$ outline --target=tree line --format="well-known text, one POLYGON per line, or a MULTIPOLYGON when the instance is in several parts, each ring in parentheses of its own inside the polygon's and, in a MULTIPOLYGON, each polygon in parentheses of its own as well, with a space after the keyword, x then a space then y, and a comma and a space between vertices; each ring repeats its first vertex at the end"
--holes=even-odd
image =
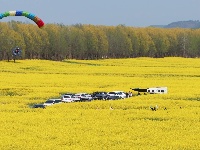
POLYGON ((22 50, 22 59, 42 59, 53 60, 76 59, 91 59, 114 58, 122 58, 145 57, 166 57, 170 56, 183 57, 200 57, 200 29, 193 29, 173 28, 169 29, 149 27, 142 28, 136 27, 131 27, 123 25, 113 26, 108 26, 86 25, 78 24, 69 26, 61 24, 48 24, 42 29, 32 24, 26 24, 21 22, 12 21, 8 22, 0 22, 0 60, 12 59, 12 50, 15 46, 19 46, 22 50))

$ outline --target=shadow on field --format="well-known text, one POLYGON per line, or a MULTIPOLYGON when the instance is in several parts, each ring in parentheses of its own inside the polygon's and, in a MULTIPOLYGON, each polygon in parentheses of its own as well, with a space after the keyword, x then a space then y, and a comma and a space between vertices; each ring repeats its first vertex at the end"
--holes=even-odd
POLYGON ((72 64, 77 64, 84 65, 97 66, 102 66, 100 64, 86 63, 82 62, 78 62, 66 60, 65 62, 64 60, 64 62, 72 64))

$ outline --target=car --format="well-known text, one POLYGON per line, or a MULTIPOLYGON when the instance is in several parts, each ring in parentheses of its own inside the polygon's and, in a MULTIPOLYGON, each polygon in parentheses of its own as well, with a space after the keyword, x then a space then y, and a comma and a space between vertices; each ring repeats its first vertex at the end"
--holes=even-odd
POLYGON ((107 99, 107 92, 94 92, 93 95, 93 99, 96 100, 103 100, 107 99))
POLYGON ((48 106, 55 104, 55 99, 50 99, 46 101, 43 105, 48 106))
POLYGON ((122 99, 120 96, 116 95, 110 95, 112 96, 107 96, 106 100, 117 100, 122 99))
POLYGON ((63 95, 61 98, 62 102, 68 103, 69 102, 74 102, 74 100, 73 100, 71 95, 63 95))
POLYGON ((93 100, 93 99, 92 95, 88 94, 86 94, 82 96, 81 97, 80 101, 89 101, 93 100))
POLYGON ((73 95, 71 98, 71 101, 76 102, 80 101, 80 97, 78 96, 73 95))
POLYGON ((77 93, 72 96, 72 100, 75 102, 80 102, 82 97, 83 97, 88 93, 77 93))
POLYGON ((115 96, 117 93, 113 91, 112 92, 108 92, 107 95, 108 96, 115 96))
POLYGON ((108 92, 107 96, 118 96, 122 98, 122 99, 126 98, 126 94, 122 91, 111 91, 113 92, 108 92))
POLYGON ((123 99, 127 98, 126 92, 125 94, 123 91, 117 91, 116 90, 117 94, 115 94, 119 96, 123 99))
POLYGON ((36 104, 32 106, 34 107, 32 108, 41 108, 45 109, 47 107, 43 104, 36 104))

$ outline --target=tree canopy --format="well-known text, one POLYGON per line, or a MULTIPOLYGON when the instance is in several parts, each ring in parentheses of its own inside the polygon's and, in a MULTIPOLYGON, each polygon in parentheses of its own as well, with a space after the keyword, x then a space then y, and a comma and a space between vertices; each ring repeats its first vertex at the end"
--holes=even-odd
POLYGON ((47 24, 42 30, 31 24, 27 24, 14 21, 0 23, 0 60, 11 58, 12 53, 11 52, 12 48, 18 46, 23 50, 22 55, 24 59, 37 59, 60 60, 71 58, 74 59, 91 59, 114 58, 148 57, 165 57, 169 56, 190 57, 200 57, 200 29, 194 29, 172 28, 169 29, 150 27, 143 28, 129 27, 123 25, 113 26, 104 26, 86 25, 78 24, 69 26, 61 24, 47 24))

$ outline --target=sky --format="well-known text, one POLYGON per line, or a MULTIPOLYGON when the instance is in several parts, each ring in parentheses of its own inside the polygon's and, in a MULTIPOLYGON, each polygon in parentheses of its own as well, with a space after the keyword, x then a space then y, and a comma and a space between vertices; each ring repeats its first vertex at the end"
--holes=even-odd
MULTIPOLYGON (((146 27, 152 25, 166 25, 177 21, 200 20, 200 0, 0 0, 0 13, 13 10, 20 10, 27 11, 34 14, 40 18, 46 23, 55 23, 67 25, 79 24, 105 25, 108 26, 114 26, 121 25, 139 27, 146 27)), ((25 17, 9 17, 1 19, 0 21, 4 22, 13 20, 26 22, 30 22, 32 21, 25 17)))

